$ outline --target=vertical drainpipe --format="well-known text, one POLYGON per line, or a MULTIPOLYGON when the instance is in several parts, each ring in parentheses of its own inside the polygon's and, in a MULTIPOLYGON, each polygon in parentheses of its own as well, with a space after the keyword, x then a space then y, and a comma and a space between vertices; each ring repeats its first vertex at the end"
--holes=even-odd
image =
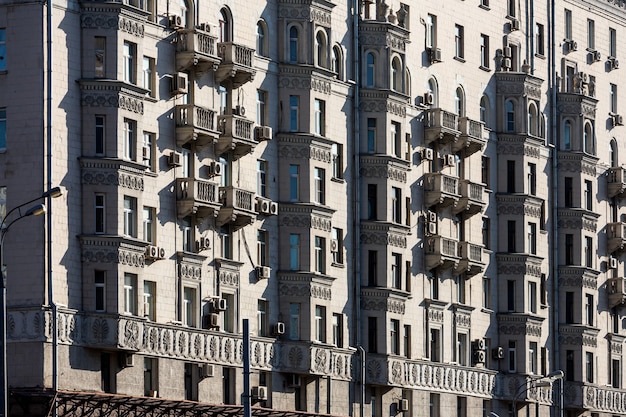
POLYGON ((361 375, 359 400, 360 408, 360 417, 364 417, 365 389, 365 351, 362 345, 362 326, 360 302, 361 276, 361 267, 360 222, 360 177, 359 173, 360 169, 360 116, 359 112, 360 60, 359 30, 360 10, 360 0, 352 0, 353 36, 353 60, 354 82, 353 113, 353 143, 354 151, 352 156, 353 160, 353 227, 353 239, 354 262, 353 266, 354 274, 354 313, 355 320, 353 328, 355 332, 355 339, 360 359, 360 377, 361 375))

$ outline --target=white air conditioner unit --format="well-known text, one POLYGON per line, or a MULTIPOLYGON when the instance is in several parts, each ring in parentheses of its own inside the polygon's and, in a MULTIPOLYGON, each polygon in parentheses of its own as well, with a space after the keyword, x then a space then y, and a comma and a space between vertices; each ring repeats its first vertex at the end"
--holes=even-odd
POLYGON ((426 92, 424 95, 424 103, 422 103, 426 105, 430 105, 434 104, 434 95, 430 92, 426 92))
POLYGON ((455 155, 451 154, 445 156, 445 161, 446 165, 450 166, 454 166, 456 164, 456 160, 455 155))
POLYGON ((279 204, 276 202, 272 202, 271 201, 270 206, 269 214, 274 215, 278 215, 279 204))
POLYGON ((510 46, 505 46, 502 51, 503 51, 503 56, 509 58, 510 58, 512 54, 512 50, 510 46))
POLYGON ((293 388, 302 386, 301 385, 301 379, 300 375, 296 374, 289 374, 286 381, 287 385, 287 386, 293 388))
POLYGON ((146 258, 153 259, 157 259, 159 256, 159 249, 158 247, 153 245, 150 245, 146 247, 146 251, 145 254, 146 258))
POLYGON ((283 322, 278 322, 273 326, 272 333, 275 335, 283 335, 285 332, 285 323, 283 322))
POLYGON ((511 58, 505 57, 502 61, 502 68, 509 69, 511 68, 512 64, 511 58))
POLYGON ((397 407, 399 412, 405 412, 409 411, 409 400, 407 399, 400 399, 398 402, 397 407))
POLYGON ((330 251, 334 253, 339 251, 339 243, 337 239, 331 239, 330 242, 330 251))
POLYGON ((267 400, 268 392, 267 387, 263 386, 255 386, 253 387, 252 388, 252 395, 256 400, 263 401, 267 400))
POLYGON ((608 264, 610 269, 617 269, 618 265, 618 261, 617 258, 613 257, 609 257, 609 260, 608 264))
POLYGON ((222 173, 222 166, 219 162, 213 161, 207 166, 209 176, 213 177, 216 176, 220 176, 222 173))
POLYGON ((429 211, 428 210, 427 215, 428 222, 432 223, 436 223, 437 221, 437 213, 433 211, 429 211))
POLYGON ((235 108, 232 109, 232 113, 233 115, 244 116, 246 112, 246 111, 245 107, 238 105, 236 105, 235 108))
POLYGON ((478 350, 473 353, 474 357, 474 362, 477 363, 484 363, 486 359, 486 354, 484 350, 478 350))
POLYGON ((203 378, 213 377, 215 374, 215 369, 214 365, 210 364, 202 364, 199 368, 200 372, 200 376, 203 378))
POLYGON ((180 94, 187 94, 188 81, 186 73, 178 73, 171 76, 171 92, 173 95, 180 94))
POLYGON ((257 198, 257 212, 261 214, 270 214, 271 201, 264 198, 257 198))
POLYGON ((566 40, 565 47, 567 52, 572 52, 577 51, 578 47, 578 45, 576 41, 572 40, 568 40, 567 42, 566 40))
POLYGON ((588 81, 588 74, 584 72, 579 72, 578 75, 579 79, 584 83, 587 83, 588 81))
POLYGON ((120 353, 120 365, 125 368, 128 367, 133 367, 134 365, 134 355, 131 353, 127 352, 124 352, 120 353))
POLYGON ((492 358, 495 359, 503 359, 504 357, 504 348, 502 347, 497 347, 492 349, 492 358))
POLYGON ((227 300, 223 298, 217 298, 219 299, 215 299, 215 305, 216 309, 220 311, 224 311, 227 310, 228 305, 227 304, 227 300))
POLYGON ((151 150, 150 147, 146 146, 143 146, 142 149, 142 159, 145 160, 149 160, 151 159, 150 150, 151 150))
POLYGON ((206 32, 210 33, 211 31, 211 24, 209 23, 201 23, 196 27, 199 29, 206 32))
POLYGON ((212 313, 208 315, 209 318, 207 323, 209 328, 219 328, 220 326, 220 315, 217 313, 212 313))
POLYGON ((432 63, 441 62, 442 60, 442 56, 441 49, 439 48, 429 48, 428 52, 430 61, 432 63))
POLYGON ((601 60, 601 53, 598 51, 592 51, 592 58, 594 62, 597 62, 601 60))
POLYGON ((168 156, 168 165, 171 167, 177 167, 181 166, 181 162, 182 156, 180 153, 173 151, 168 156))
POLYGON ((202 250, 209 249, 210 247, 211 241, 209 237, 200 237, 200 238, 197 243, 198 250, 202 250))
POLYGON ((437 227, 436 223, 429 222, 428 224, 427 222, 427 230, 429 235, 436 235, 437 233, 437 227))
POLYGON ((259 141, 271 140, 273 132, 272 133, 272 128, 268 126, 256 126, 255 129, 255 138, 258 142, 259 141))
POLYGON ((618 69, 619 67, 619 61, 614 57, 610 57, 609 59, 609 63, 610 69, 618 69))
POLYGON ((178 15, 173 14, 168 16, 168 26, 173 29, 178 29, 182 28, 182 17, 178 15))
POLYGON ((475 340, 472 345, 474 350, 485 350, 486 344, 485 345, 485 340, 482 338, 475 340))
POLYGON ((612 116, 613 126, 621 126, 624 124, 624 120, 622 115, 616 114, 612 116))
POLYGON ((162 247, 160 247, 159 250, 159 259, 164 259, 166 255, 165 249, 162 247))
POLYGON ((266 266, 258 266, 255 268, 257 280, 258 279, 269 279, 270 277, 271 272, 271 268, 266 266))
POLYGON ((520 30, 520 20, 518 19, 512 19, 510 23, 510 25, 511 31, 515 31, 520 30))
POLYGON ((422 150, 422 158, 426 160, 431 161, 434 159, 434 150, 430 148, 426 148, 422 150))

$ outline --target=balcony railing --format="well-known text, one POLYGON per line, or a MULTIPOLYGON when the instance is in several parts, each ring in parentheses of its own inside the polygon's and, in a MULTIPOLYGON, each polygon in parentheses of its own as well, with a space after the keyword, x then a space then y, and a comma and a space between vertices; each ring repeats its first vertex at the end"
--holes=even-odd
POLYGON ((460 198, 455 210, 456 213, 463 212, 469 215, 473 215, 482 211, 485 206, 484 197, 484 186, 481 184, 472 182, 468 180, 460 180, 460 198))
POLYGON ((609 197, 613 197, 619 194, 622 194, 626 189, 626 177, 625 168, 621 167, 613 167, 609 168, 608 175, 608 193, 609 197))
POLYGON ((177 69, 180 71, 187 70, 194 67, 199 70, 212 69, 216 68, 220 61, 217 49, 217 37, 198 29, 186 29, 177 31, 177 51, 176 55, 177 69))
POLYGON ((236 229, 249 224, 256 215, 255 209, 256 193, 231 186, 219 187, 219 199, 222 204, 222 207, 218 216, 217 221, 219 227, 230 222, 236 229))
POLYGON ((242 116, 236 115, 223 115, 218 117, 218 121, 220 134, 215 150, 218 155, 232 151, 235 158, 238 158, 249 153, 253 150, 257 143, 254 137, 254 122, 242 116))
POLYGON ((194 212, 199 216, 204 217, 219 209, 219 203, 218 184, 204 180, 192 178, 177 178, 176 183, 177 200, 179 217, 185 217, 194 212))
POLYGON ((460 117, 459 120, 458 129, 461 133, 458 141, 453 143, 452 148, 454 153, 465 149, 467 155, 481 150, 486 143, 484 136, 483 124, 484 123, 472 120, 466 117, 460 117))
POLYGON ((425 245, 426 263, 427 269, 432 269, 440 267, 445 269, 446 268, 457 267, 460 259, 458 255, 458 240, 441 236, 432 236, 427 239, 425 245))
POLYGON ((222 42, 218 44, 218 49, 221 60, 220 66, 216 72, 216 81, 220 82, 230 78, 233 84, 233 88, 237 88, 243 84, 250 81, 254 78, 256 71, 254 68, 254 49, 246 47, 242 45, 231 42, 222 42))
POLYGON ((425 120, 425 146, 434 141, 437 141, 441 143, 456 142, 461 133, 459 130, 459 117, 454 113, 446 111, 440 108, 435 108, 426 111, 425 120))
POLYGON ((468 242, 459 242, 459 251, 460 261, 458 267, 458 273, 464 273, 469 276, 475 275, 481 272, 484 268, 484 263, 482 259, 483 253, 483 247, 484 246, 468 242))
POLYGON ((185 104, 175 106, 175 113, 177 145, 182 146, 191 141, 196 141, 196 145, 204 145, 210 142, 216 142, 218 135, 216 128, 215 111, 202 107, 191 104, 185 104))
POLYGON ((452 205, 456 205, 460 197, 459 192, 459 180, 457 177, 448 175, 441 173, 430 173, 425 175, 425 195, 426 205, 429 207, 437 205, 445 206, 452 205))

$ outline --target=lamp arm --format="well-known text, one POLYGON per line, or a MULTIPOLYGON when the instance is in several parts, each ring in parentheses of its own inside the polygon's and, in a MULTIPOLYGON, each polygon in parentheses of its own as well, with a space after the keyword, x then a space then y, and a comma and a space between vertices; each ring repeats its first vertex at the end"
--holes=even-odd
POLYGON ((5 215, 0 224, 0 230, 3 229, 7 219, 9 218, 11 214, 18 210, 21 216, 17 219, 22 217, 20 209, 39 200, 49 197, 53 197, 54 198, 60 196, 62 192, 60 187, 55 187, 47 191, 40 196, 39 196, 17 206, 13 208, 5 215))

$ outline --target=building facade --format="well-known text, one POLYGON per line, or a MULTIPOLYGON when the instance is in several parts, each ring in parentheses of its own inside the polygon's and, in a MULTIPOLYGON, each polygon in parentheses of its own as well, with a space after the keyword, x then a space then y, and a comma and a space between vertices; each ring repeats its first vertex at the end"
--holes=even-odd
POLYGON ((251 398, 256 415, 431 416, 626 416, 625 362, 626 240, 626 173, 622 161, 625 106, 618 48, 626 37, 626 2, 615 0, 450 0, 435 2, 296 0, 200 2, 187 0, 57 1, 39 2, 0 0, 0 190, 5 212, 59 185, 65 190, 62 198, 45 198, 47 215, 25 219, 2 235, 7 277, 7 354, 10 415, 112 415, 120 413, 194 415, 240 413, 243 400, 243 319, 250 323, 251 398))

